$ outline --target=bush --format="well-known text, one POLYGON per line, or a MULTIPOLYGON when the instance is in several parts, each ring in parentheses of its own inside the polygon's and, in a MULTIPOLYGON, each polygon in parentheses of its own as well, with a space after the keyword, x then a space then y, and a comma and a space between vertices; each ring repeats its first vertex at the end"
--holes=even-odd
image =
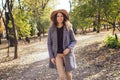
POLYGON ((118 42, 113 34, 111 37, 110 35, 106 37, 104 41, 105 46, 109 47, 110 48, 120 48, 120 38, 118 36, 118 42))

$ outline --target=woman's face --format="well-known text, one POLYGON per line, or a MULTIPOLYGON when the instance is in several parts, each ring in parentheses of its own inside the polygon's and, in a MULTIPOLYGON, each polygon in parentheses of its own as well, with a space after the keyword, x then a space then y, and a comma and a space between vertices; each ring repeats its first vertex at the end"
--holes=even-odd
POLYGON ((62 13, 58 13, 57 16, 57 21, 59 24, 63 23, 64 18, 62 13))

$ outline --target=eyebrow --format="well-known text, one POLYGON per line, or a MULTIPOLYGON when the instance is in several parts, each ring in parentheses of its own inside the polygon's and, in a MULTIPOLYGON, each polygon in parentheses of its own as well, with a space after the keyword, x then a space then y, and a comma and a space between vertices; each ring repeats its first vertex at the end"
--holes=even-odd
POLYGON ((59 16, 64 16, 62 15, 56 15, 59 16))

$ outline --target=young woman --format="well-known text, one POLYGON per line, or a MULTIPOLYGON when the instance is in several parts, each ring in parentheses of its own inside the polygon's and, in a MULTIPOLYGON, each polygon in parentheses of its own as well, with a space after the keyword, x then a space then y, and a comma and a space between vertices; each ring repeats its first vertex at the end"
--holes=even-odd
POLYGON ((52 24, 50 28, 49 27, 48 38, 48 42, 47 40, 49 54, 50 60, 49 67, 52 68, 56 68, 58 72, 59 78, 61 80, 65 80, 65 76, 67 79, 68 80, 72 80, 72 70, 76 68, 76 62, 74 54, 74 47, 76 43, 75 35, 74 34, 71 23, 69 21, 69 16, 66 10, 62 9, 54 11, 53 11, 51 15, 51 20, 52 24))

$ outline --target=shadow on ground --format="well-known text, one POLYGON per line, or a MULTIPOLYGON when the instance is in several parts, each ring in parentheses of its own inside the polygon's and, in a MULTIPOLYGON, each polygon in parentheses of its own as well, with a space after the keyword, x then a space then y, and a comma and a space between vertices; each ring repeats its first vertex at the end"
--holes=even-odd
MULTIPOLYGON (((77 61, 77 65, 78 67, 73 72, 73 80, 120 80, 120 49, 110 49, 106 47, 104 47, 101 43, 97 42, 96 43, 86 46, 82 48, 78 47, 75 49, 75 53, 77 61)), ((0 79, 6 80, 19 80, 17 79, 26 80, 57 80, 58 75, 55 69, 50 69, 48 68, 48 64, 49 60, 47 59, 40 61, 30 64, 20 66, 18 65, 13 66, 9 68, 0 69, 0 79)))

